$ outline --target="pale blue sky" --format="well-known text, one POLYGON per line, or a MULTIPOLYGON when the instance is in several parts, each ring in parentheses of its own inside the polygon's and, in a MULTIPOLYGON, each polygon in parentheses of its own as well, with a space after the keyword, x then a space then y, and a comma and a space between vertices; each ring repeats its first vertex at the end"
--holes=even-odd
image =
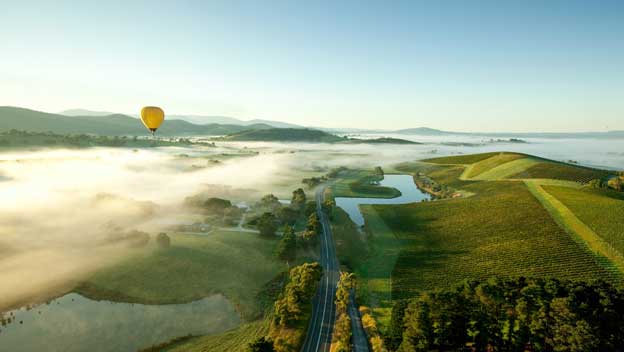
POLYGON ((228 1, 112 2, 0 1, 0 105, 13 105, 54 112, 75 107, 137 114, 142 105, 161 105, 167 113, 217 115, 271 119, 312 126, 378 128, 403 128, 424 126, 449 130, 510 131, 564 131, 624 129, 624 1, 616 1, 344 1, 228 1))

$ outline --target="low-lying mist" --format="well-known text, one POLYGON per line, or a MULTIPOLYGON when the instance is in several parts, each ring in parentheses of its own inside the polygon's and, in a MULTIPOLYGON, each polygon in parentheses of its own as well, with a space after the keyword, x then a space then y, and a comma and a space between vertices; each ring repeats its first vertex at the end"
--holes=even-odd
POLYGON ((189 221, 189 210, 183 206, 185 198, 200 193, 229 199, 235 204, 240 201, 253 202, 270 192, 281 198, 290 198, 292 190, 301 186, 301 178, 323 175, 333 167, 385 167, 399 162, 421 159, 431 156, 499 150, 519 150, 549 157, 579 159, 583 162, 619 166, 612 158, 613 146, 593 152, 595 160, 574 151, 582 147, 581 142, 564 140, 523 144, 489 145, 481 147, 451 146, 436 144, 411 145, 317 144, 250 142, 221 143, 216 147, 173 147, 132 150, 124 148, 60 149, 0 152, 0 311, 25 302, 67 292, 75 282, 97 269, 133 254, 132 250, 106 240, 111 234, 111 228, 127 231, 137 230, 155 234, 173 224, 189 221))
POLYGON ((232 143, 225 147, 213 148, 161 148, 136 150, 117 148, 106 148, 9 152, 0 154, 0 273, 0 310, 54 293, 61 293, 93 270, 130 255, 132 251, 106 241, 112 223, 117 228, 155 233, 183 218, 187 210, 182 206, 185 197, 204 191, 236 201, 252 201, 267 193, 274 193, 281 197, 289 197, 292 190, 299 187, 301 178, 325 173, 329 168, 341 165, 358 166, 373 166, 376 160, 384 160, 382 164, 401 159, 415 159, 405 149, 399 153, 396 149, 360 146, 335 146, 324 144, 288 144, 254 143, 245 145, 232 143))

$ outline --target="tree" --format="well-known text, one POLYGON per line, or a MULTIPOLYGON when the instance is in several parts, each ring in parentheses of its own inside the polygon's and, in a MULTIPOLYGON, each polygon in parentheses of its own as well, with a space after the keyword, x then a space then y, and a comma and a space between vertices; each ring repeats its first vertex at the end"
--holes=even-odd
POLYGON ((334 208, 336 204, 334 199, 332 198, 326 198, 322 205, 323 209, 327 215, 328 214, 333 220, 333 208, 334 208))
POLYGON ((322 179, 318 177, 313 177, 309 178, 304 178, 302 181, 302 183, 308 187, 310 189, 314 188, 322 182, 322 179))
POLYGON ((270 237, 274 236, 277 229, 276 218, 274 214, 269 212, 265 212, 257 219, 256 224, 260 232, 260 236, 270 237))
POLYGON ((299 212, 300 212, 305 208, 306 200, 307 200, 306 195, 303 189, 299 188, 292 192, 292 197, 290 206, 299 212))
POLYGON ((233 225, 241 218, 243 211, 239 208, 237 206, 234 206, 224 209, 223 216, 223 221, 224 223, 233 225))
POLYGON ((622 181, 619 177, 612 177, 608 182, 608 186, 613 189, 617 191, 622 191, 623 188, 622 181))
POLYGON ((272 194, 268 194, 264 196, 263 196, 257 204, 256 206, 267 211, 274 212, 278 210, 282 205, 277 197, 272 194))
POLYGON ((382 177, 384 176, 384 172, 382 168, 380 166, 376 166, 374 171, 377 176, 382 176, 382 177))
POLYGON ((248 344, 247 351, 250 352, 273 352, 275 351, 273 343, 271 340, 267 338, 263 336, 258 338, 252 342, 248 344))
POLYGON ((297 220, 299 217, 300 212, 292 207, 281 207, 277 212, 277 216, 280 222, 284 224, 293 225, 294 225, 297 220))
POLYGON ((319 216, 315 212, 310 214, 306 227, 306 229, 303 234, 303 239, 309 244, 315 243, 318 239, 318 235, 319 235, 321 230, 321 226, 318 217, 319 216))
POLYGON ((588 186, 592 188, 604 188, 605 186, 604 182, 602 180, 598 179, 594 179, 588 182, 588 186))
POLYGON ((290 226, 286 226, 282 237, 276 249, 276 256, 280 259, 286 261, 291 261, 295 259, 296 255, 296 238, 294 229, 290 226))
POLYGON ((274 303, 274 321, 277 325, 284 326, 291 326, 298 321, 304 316, 303 306, 308 303, 314 294, 322 273, 322 268, 318 262, 312 263, 305 263, 299 266, 292 268, 289 273, 289 282, 285 287, 282 297, 274 303))
POLYGON ((159 233, 156 237, 156 242, 159 248, 169 248, 170 246, 170 240, 169 236, 165 233, 159 233))
POLYGON ((335 304, 337 317, 332 336, 332 341, 333 351, 343 351, 347 352, 351 350, 350 346, 351 332, 351 320, 347 312, 347 308, 349 303, 351 291, 355 286, 355 276, 351 273, 341 272, 339 281, 337 287, 335 304))

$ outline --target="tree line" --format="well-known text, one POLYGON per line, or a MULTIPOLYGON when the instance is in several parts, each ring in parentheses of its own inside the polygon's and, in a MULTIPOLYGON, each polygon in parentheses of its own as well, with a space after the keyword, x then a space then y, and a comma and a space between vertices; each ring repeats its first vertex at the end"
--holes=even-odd
POLYGON ((457 350, 486 351, 621 351, 624 344, 624 291, 606 282, 589 283, 551 279, 492 279, 483 282, 471 281, 450 289, 427 292, 412 300, 397 302, 393 309, 390 330, 385 342, 389 350, 406 351, 453 351, 457 350))
POLYGON ((316 290, 322 274, 322 266, 317 262, 300 264, 290 270, 288 280, 280 296, 274 303, 272 318, 268 336, 259 337, 248 345, 247 350, 253 352, 293 352, 298 351, 304 339, 308 321, 311 315, 312 307, 311 302, 316 290))

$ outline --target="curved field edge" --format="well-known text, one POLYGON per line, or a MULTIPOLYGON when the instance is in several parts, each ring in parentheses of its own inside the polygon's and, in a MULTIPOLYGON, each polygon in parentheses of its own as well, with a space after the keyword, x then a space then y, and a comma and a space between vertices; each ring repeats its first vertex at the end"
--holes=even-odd
POLYGON ((158 304, 186 303, 219 293, 223 294, 234 303, 243 320, 250 321, 262 315, 262 309, 258 303, 258 296, 262 291, 263 287, 285 269, 285 264, 277 261, 273 255, 278 240, 261 238, 253 234, 229 231, 221 231, 207 235, 189 235, 175 234, 171 236, 171 247, 164 249, 154 249, 97 272, 77 286, 74 291, 92 299, 131 303, 158 304))
POLYGON ((401 192, 395 188, 382 186, 376 184, 372 184, 382 180, 383 176, 374 174, 372 170, 349 170, 342 173, 339 178, 328 187, 331 192, 331 197, 344 197, 367 198, 393 198, 401 196, 401 192))
POLYGON ((525 183, 531 192, 551 215, 554 220, 580 244, 585 246, 597 256, 599 261, 605 268, 621 277, 624 270, 624 256, 616 250, 584 223, 567 207, 560 201, 545 190, 540 184, 525 179, 525 183))

